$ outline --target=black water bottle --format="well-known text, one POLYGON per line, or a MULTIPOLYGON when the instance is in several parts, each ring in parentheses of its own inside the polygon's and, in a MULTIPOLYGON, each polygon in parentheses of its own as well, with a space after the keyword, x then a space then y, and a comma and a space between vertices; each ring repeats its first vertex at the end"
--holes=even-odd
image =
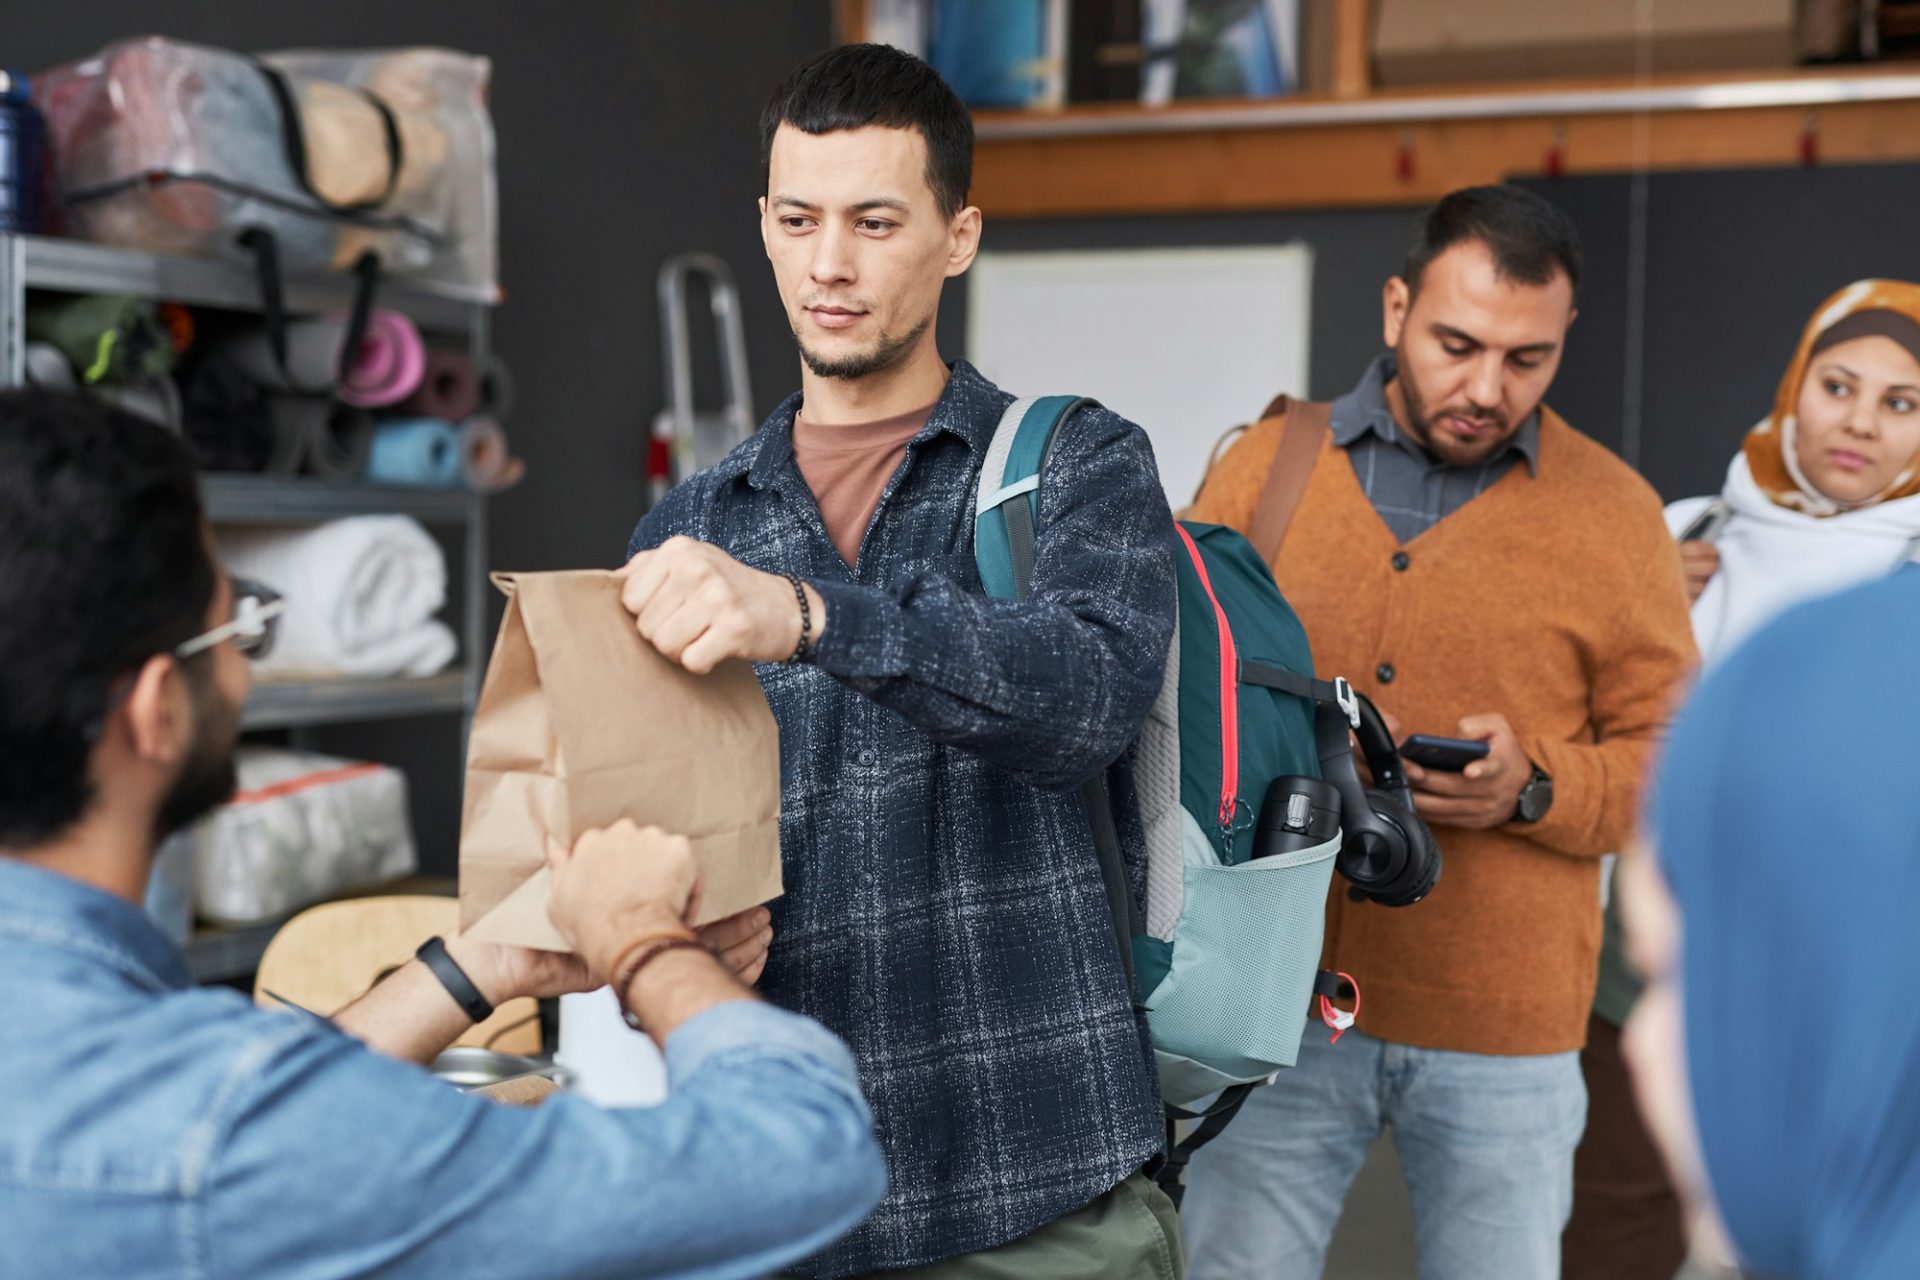
POLYGON ((1290 775, 1275 778, 1266 790, 1257 823, 1252 855, 1254 859, 1294 852, 1322 844, 1336 836, 1339 832, 1342 809, 1340 795, 1333 786, 1319 779, 1290 775))

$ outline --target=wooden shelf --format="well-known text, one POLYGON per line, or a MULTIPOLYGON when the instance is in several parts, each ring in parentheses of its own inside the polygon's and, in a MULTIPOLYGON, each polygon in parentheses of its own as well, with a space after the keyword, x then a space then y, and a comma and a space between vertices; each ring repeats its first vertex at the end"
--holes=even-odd
POLYGON ((1762 76, 1667 76, 1641 82, 1606 80, 1480 87, 1470 91, 1377 93, 1358 98, 1295 98, 1253 103, 1068 108, 1057 112, 983 112, 978 116, 974 200, 991 217, 1035 218, 1409 204, 1425 202, 1460 186, 1553 172, 1569 174, 1661 170, 1920 161, 1920 72, 1877 69, 1775 72, 1762 76))

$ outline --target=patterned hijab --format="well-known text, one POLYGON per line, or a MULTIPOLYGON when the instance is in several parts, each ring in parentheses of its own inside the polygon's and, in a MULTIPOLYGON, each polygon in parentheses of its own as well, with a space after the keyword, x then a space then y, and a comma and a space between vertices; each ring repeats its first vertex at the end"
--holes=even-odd
POLYGON ((1920 455, 1909 461, 1884 490, 1863 502, 1844 505, 1818 491, 1805 477, 1796 455, 1797 404, 1813 356, 1840 343, 1867 336, 1886 336, 1901 344, 1920 361, 1920 285, 1894 280, 1868 279, 1847 286, 1824 302, 1807 326, 1777 392, 1773 412, 1750 432, 1742 446, 1753 478, 1764 493, 1776 504, 1814 516, 1826 516, 1920 493, 1920 455))

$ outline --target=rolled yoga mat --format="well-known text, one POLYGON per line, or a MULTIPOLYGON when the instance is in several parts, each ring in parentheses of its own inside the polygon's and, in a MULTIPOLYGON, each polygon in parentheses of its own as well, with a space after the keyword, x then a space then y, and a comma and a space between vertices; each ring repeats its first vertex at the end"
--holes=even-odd
POLYGON ((366 477, 375 483, 440 488, 457 488, 463 486, 463 430, 450 422, 435 418, 385 420, 375 426, 366 477))
POLYGON ((355 479, 365 474, 373 436, 373 418, 365 410, 322 397, 279 395, 270 398, 270 410, 274 425, 274 444, 267 470, 287 476, 305 471, 327 479, 355 479))
POLYGON ((497 353, 490 353, 480 366, 480 382, 481 394, 478 412, 501 423, 511 418, 515 400, 515 387, 509 367, 497 353))
POLYGON ((233 340, 225 349, 233 361, 261 386, 283 390, 310 391, 331 387, 344 402, 362 408, 384 407, 405 399, 419 387, 426 365, 426 351, 418 329, 403 313, 377 309, 370 314, 360 347, 343 380, 340 376, 340 356, 350 318, 344 313, 292 321, 286 327, 286 370, 283 376, 265 329, 255 329, 233 340))
POLYGON ((526 464, 519 458, 511 456, 505 431, 499 422, 490 416, 479 414, 462 423, 462 473, 467 486, 482 493, 499 493, 518 483, 526 474, 526 464))
POLYGON ((461 421, 478 411, 482 402, 482 374, 471 358, 461 352, 444 349, 431 349, 424 354, 424 372, 418 386, 399 407, 400 412, 414 418, 431 418, 453 423, 461 421))

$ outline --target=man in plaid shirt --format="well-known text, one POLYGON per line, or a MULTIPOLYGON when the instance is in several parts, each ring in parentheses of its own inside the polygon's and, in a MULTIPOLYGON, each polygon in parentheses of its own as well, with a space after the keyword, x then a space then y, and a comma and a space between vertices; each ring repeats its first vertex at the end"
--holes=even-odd
POLYGON ((1170 1203, 1138 1171, 1159 1152, 1164 1135, 1148 1037, 1127 992, 1079 784, 1105 773, 1130 865, 1142 874, 1143 845, 1129 752, 1159 688, 1175 619, 1171 520, 1145 434, 1106 409, 1084 408, 1062 425, 1046 470, 1032 593, 1017 604, 985 596, 973 560, 973 500, 987 446, 1010 397, 964 362, 942 363, 933 326, 943 281, 965 273, 980 243, 981 211, 967 205, 973 130, 965 106, 926 64, 890 48, 840 47, 804 63, 776 92, 763 118, 762 233, 802 359, 802 388, 724 461, 673 489, 633 533, 624 597, 642 636, 695 673, 732 657, 754 660, 781 730, 786 897, 725 927, 737 964, 751 969, 771 933, 761 989, 773 1002, 818 1018, 852 1046, 889 1166, 890 1193, 866 1224, 803 1269, 824 1278, 917 1267, 932 1275, 1178 1277, 1184 1269, 1170 1203))

